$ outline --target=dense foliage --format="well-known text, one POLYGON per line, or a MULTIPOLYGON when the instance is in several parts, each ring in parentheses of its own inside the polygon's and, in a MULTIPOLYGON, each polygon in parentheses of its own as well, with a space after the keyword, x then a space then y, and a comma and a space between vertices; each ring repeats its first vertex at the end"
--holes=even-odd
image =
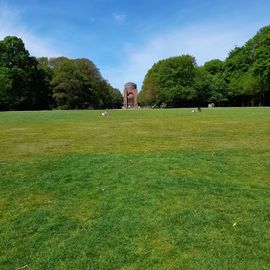
MULTIPOLYGON (((138 100, 141 105, 165 105, 174 107, 205 106, 209 103, 214 103, 218 106, 241 106, 270 105, 270 25, 259 30, 257 34, 242 47, 235 47, 224 61, 216 59, 207 62, 202 66, 198 66, 194 57, 187 55, 173 57, 159 61, 146 74, 138 100)), ((65 57, 51 58, 44 57, 37 59, 29 54, 20 38, 8 36, 0 42, 0 110, 35 110, 56 108, 61 109, 112 108, 118 108, 122 106, 122 96, 120 92, 109 84, 102 76, 94 63, 87 59, 69 59, 65 57)))
POLYGON ((122 106, 122 96, 120 92, 103 79, 99 71, 92 61, 85 59, 69 59, 64 57, 50 58, 43 57, 38 59, 31 57, 25 47, 23 42, 20 38, 7 36, 4 40, 0 41, 0 110, 29 110, 58 108, 63 109, 105 108, 118 108, 122 106))
POLYGON ((0 41, 0 109, 3 110, 48 109, 51 102, 49 86, 44 71, 38 68, 38 62, 36 58, 30 56, 28 51, 25 48, 22 40, 16 37, 7 37, 2 41, 0 41))
POLYGON ((47 58, 43 57, 38 59, 40 68, 42 68, 47 74, 51 74, 51 81, 50 83, 53 99, 57 108, 66 109, 91 108, 118 108, 122 106, 122 97, 121 93, 110 85, 107 81, 103 79, 99 71, 94 64, 94 63, 87 59, 69 59, 64 57, 54 58, 47 58))
POLYGON ((195 58, 189 55, 183 55, 162 60, 155 64, 147 73, 143 83, 142 90, 139 95, 139 103, 142 105, 157 105, 166 104, 173 107, 192 106, 204 106, 210 103, 214 103, 219 106, 239 106, 270 105, 270 25, 263 28, 251 39, 243 47, 237 47, 230 52, 227 58, 223 61, 216 59, 207 62, 201 67, 197 66, 195 58))

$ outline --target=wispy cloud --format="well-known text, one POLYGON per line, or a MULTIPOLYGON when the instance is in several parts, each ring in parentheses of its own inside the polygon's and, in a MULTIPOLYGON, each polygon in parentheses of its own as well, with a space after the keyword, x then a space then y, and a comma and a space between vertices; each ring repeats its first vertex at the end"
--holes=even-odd
POLYGON ((113 13, 113 17, 115 20, 116 21, 119 23, 123 23, 124 22, 126 18, 125 14, 115 13, 113 13))
POLYGON ((120 89, 121 90, 125 82, 130 81, 135 81, 140 88, 145 75, 148 69, 156 62, 162 59, 183 54, 189 54, 195 57, 199 65, 201 65, 206 61, 217 58, 220 59, 225 59, 229 51, 234 48, 235 45, 243 45, 246 40, 251 37, 248 32, 233 29, 229 27, 218 25, 214 26, 210 25, 198 25, 174 30, 159 34, 151 38, 143 44, 134 44, 129 50, 126 55, 122 55, 124 60, 118 68, 104 70, 105 77, 109 78, 112 85, 120 89))
POLYGON ((57 56, 62 55, 52 44, 52 42, 35 34, 28 28, 23 24, 21 18, 22 12, 13 7, 4 4, 0 2, 0 39, 2 39, 6 36, 17 36, 21 38, 24 42, 27 50, 29 50, 30 54, 36 56, 57 56))

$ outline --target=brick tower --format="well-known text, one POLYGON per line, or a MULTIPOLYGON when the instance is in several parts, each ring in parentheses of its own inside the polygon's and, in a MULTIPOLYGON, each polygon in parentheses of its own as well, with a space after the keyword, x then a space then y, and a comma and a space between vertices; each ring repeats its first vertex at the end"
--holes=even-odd
POLYGON ((137 100, 138 93, 137 89, 137 85, 135 83, 129 82, 125 84, 124 93, 124 108, 136 108, 138 107, 137 100))

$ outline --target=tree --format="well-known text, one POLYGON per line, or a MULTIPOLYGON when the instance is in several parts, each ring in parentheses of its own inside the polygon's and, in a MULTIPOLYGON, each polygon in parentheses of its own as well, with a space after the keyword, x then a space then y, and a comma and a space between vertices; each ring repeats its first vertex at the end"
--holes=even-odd
POLYGON ((253 45, 256 56, 254 60, 253 66, 251 67, 251 71, 253 75, 257 78, 257 83, 258 81, 260 85, 259 98, 259 104, 263 106, 265 99, 269 98, 268 99, 270 105, 270 26, 266 26, 268 27, 263 27, 255 36, 250 42, 252 47, 252 45, 253 45))
POLYGON ((223 105, 228 101, 227 96, 227 89, 228 87, 222 75, 222 74, 217 73, 216 75, 212 76, 210 86, 211 91, 210 96, 208 99, 208 102, 217 104, 219 106, 223 105))
POLYGON ((9 70, 6 68, 0 67, 0 110, 9 110, 10 102, 11 102, 10 97, 10 93, 12 86, 12 82, 10 77, 9 70))
MULTIPOLYGON (((122 106, 122 97, 121 93, 110 85, 107 81, 103 79, 99 71, 94 64, 94 63, 87 59, 69 59, 63 57, 59 58, 48 59, 48 65, 52 70, 53 74, 51 84, 53 92, 53 98, 55 101, 57 109, 75 109, 98 108, 118 108, 122 106)), ((42 59, 41 64, 46 65, 46 59, 42 59)))
POLYGON ((182 56, 167 58, 169 59, 162 60, 157 63, 150 69, 145 77, 142 89, 142 94, 139 95, 139 99, 140 103, 149 104, 153 103, 159 105, 162 103, 166 103, 171 106, 187 106, 192 103, 195 96, 195 91, 192 85, 194 81, 195 75, 195 71, 196 63, 195 58, 189 55, 182 55, 182 56))
POLYGON ((65 109, 69 109, 82 108, 86 107, 90 105, 91 87, 88 81, 85 79, 72 60, 64 60, 54 68, 54 75, 51 83, 53 90, 53 97, 55 100, 58 108, 65 109))
POLYGON ((218 73, 223 73, 224 69, 224 65, 223 61, 222 61, 218 59, 214 59, 214 60, 209 61, 204 64, 204 67, 206 71, 212 75, 216 75, 218 73))
POLYGON ((144 106, 147 105, 161 104, 163 102, 159 100, 160 92, 160 88, 156 77, 155 64, 147 73, 145 77, 143 82, 142 89, 139 93, 138 98, 138 102, 139 104, 144 106))
POLYGON ((212 93, 211 84, 211 83, 213 76, 207 71, 205 67, 200 67, 196 68, 196 75, 194 81, 194 87, 196 91, 196 102, 198 106, 205 106, 209 101, 212 93))
MULTIPOLYGON (((20 38, 8 36, 4 40, 0 41, 0 68, 2 68, 2 80, 7 81, 8 78, 9 83, 5 83, 5 87, 6 95, 4 103, 7 110, 24 110, 35 109, 48 108, 47 95, 48 95, 44 78, 38 67, 38 63, 36 58, 30 56, 29 52, 25 49, 23 41, 20 38)), ((1 100, 0 103, 3 103, 1 100)))
POLYGON ((111 87, 110 86, 111 98, 111 103, 109 107, 107 108, 121 108, 123 105, 123 97, 121 93, 118 89, 111 87))
POLYGON ((259 105, 262 105, 266 102, 270 103, 270 26, 266 26, 259 30, 255 36, 248 41, 247 41, 245 45, 241 47, 237 47, 232 51, 230 53, 228 57, 225 61, 225 76, 230 86, 230 93, 233 93, 233 97, 231 94, 231 101, 238 100, 237 91, 241 97, 242 105, 250 105, 255 104, 257 99, 259 105))

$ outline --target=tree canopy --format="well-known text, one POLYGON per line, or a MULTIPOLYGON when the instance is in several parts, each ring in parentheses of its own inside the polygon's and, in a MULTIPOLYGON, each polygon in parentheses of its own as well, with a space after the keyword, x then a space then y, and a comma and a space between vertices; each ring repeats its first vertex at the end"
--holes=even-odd
POLYGON ((53 108, 64 109, 106 108, 118 108, 122 106, 122 96, 119 90, 112 87, 102 76, 93 62, 87 59, 69 59, 65 57, 50 58, 44 57, 38 58, 32 57, 26 49, 23 42, 20 38, 8 36, 4 40, 0 41, 0 110, 22 110, 49 109, 53 108))
POLYGON ((230 106, 241 106, 270 105, 270 26, 266 26, 258 31, 258 33, 241 47, 235 47, 224 61, 218 59, 214 59, 207 62, 202 66, 197 66, 194 56, 184 55, 161 60, 153 65, 148 71, 143 82, 142 90, 139 95, 139 102, 143 105, 158 105, 162 103, 166 103, 170 106, 202 106, 212 102, 217 105, 230 106))
POLYGON ((195 60, 192 56, 188 55, 184 55, 182 56, 169 58, 158 62, 149 70, 145 77, 143 85, 142 90, 139 96, 139 102, 143 104, 148 104, 146 103, 154 104, 168 103, 174 106, 179 106, 182 102, 192 98, 194 94, 194 89, 192 86, 195 76, 195 70, 196 64, 195 60))
POLYGON ((20 38, 7 36, 4 40, 0 41, 0 109, 3 110, 47 109, 49 106, 49 90, 46 83, 45 75, 38 67, 38 62, 36 58, 30 56, 28 51, 25 49, 23 41, 20 38))
MULTIPOLYGON (((270 105, 270 25, 259 30, 255 36, 249 40, 241 47, 236 47, 228 53, 228 57, 223 61, 216 59, 210 60, 202 66, 197 65, 195 57, 188 55, 183 55, 161 60, 154 64, 148 71, 144 79, 141 92, 138 97, 139 105, 157 105, 166 104, 173 107, 198 106, 204 106, 211 102, 221 106, 243 106, 270 105)), ((77 59, 69 59, 65 57, 49 58, 45 57, 37 58, 31 56, 25 47, 22 39, 12 36, 6 36, 0 43, 0 110, 15 110, 66 109, 109 108, 118 108, 122 106, 123 99, 119 90, 114 88, 104 79, 96 66, 91 60, 83 58, 77 59)))

